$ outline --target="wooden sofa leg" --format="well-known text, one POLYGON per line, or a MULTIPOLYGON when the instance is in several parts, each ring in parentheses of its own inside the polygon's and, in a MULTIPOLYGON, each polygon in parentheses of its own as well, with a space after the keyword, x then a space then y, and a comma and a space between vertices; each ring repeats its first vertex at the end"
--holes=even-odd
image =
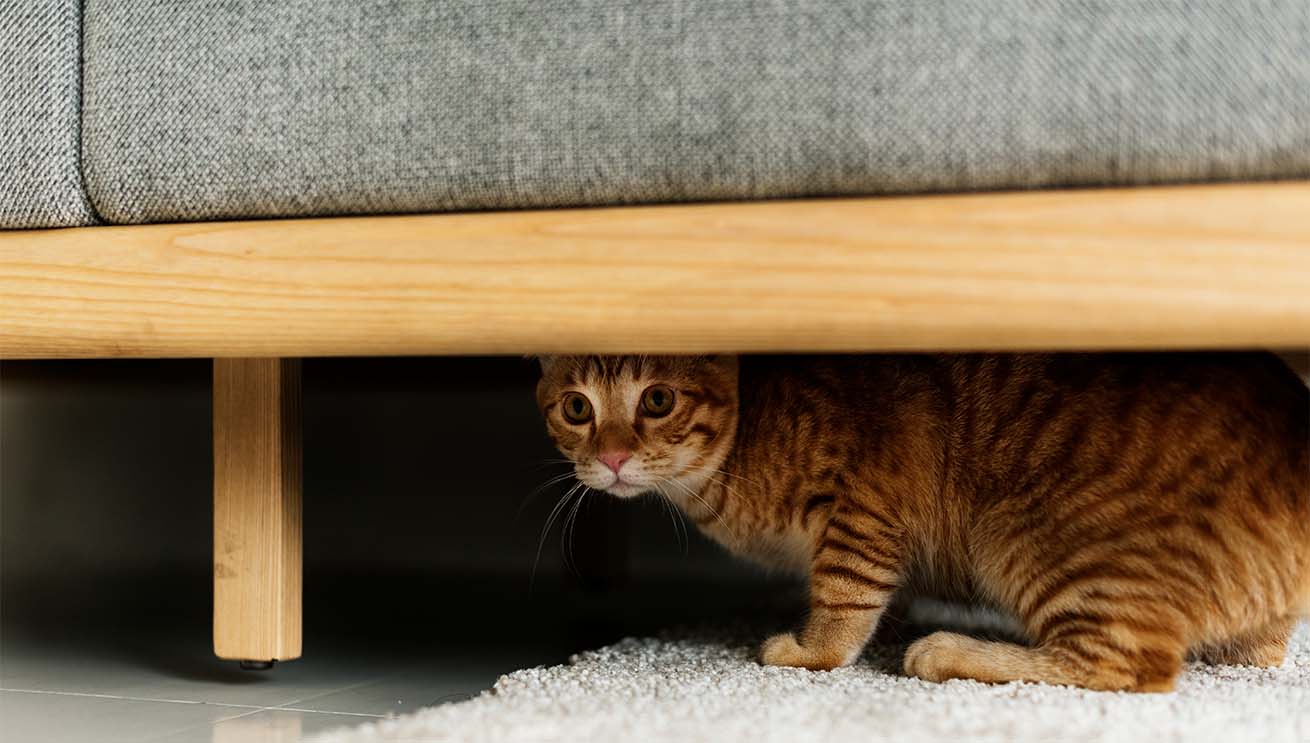
POLYGON ((213 374, 214 510, 214 651, 217 657, 242 661, 243 667, 262 669, 277 661, 294 659, 301 655, 302 633, 301 373, 299 359, 214 359, 213 374))

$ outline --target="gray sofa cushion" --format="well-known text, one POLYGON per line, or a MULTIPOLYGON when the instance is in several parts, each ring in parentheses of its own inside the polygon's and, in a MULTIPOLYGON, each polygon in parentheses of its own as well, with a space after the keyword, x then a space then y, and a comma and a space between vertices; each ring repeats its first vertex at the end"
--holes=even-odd
POLYGON ((1044 0, 796 0, 308 0, 117 0, 87 6, 84 141, 87 186, 98 212, 109 221, 132 222, 321 214, 397 212, 792 196, 1310 176, 1310 4, 1303 0, 1158 0, 1147 2, 1044 0))
POLYGON ((80 2, 76 0, 9 0, 0 4, 0 133, 0 228, 33 228, 69 226, 94 221, 83 191, 79 167, 80 27, 80 2))

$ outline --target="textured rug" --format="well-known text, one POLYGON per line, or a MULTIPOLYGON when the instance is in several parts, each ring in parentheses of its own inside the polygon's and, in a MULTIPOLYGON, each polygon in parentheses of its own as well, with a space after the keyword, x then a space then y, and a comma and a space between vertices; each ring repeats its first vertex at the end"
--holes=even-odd
POLYGON ((1261 741, 1310 742, 1310 626, 1300 626, 1286 663, 1276 670, 1189 664, 1174 693, 1153 695, 1092 692, 1034 684, 986 685, 966 680, 934 684, 896 675, 897 649, 873 651, 853 667, 827 672, 762 667, 754 661, 754 646, 743 640, 689 633, 653 639, 629 639, 602 649, 581 654, 560 666, 522 670, 502 677, 493 689, 474 699, 319 737, 321 743, 371 743, 375 741, 491 742, 622 741, 793 743, 804 741, 1152 741, 1261 741))

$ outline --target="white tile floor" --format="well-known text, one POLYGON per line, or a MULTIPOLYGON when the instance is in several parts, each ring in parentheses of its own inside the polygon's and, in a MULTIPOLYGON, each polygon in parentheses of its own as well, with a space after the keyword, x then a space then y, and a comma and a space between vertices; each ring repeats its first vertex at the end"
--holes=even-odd
POLYGON ((755 587, 642 583, 599 595, 561 587, 529 594, 520 581, 463 580, 423 584, 411 576, 391 581, 371 576, 359 581, 320 579, 318 599, 307 597, 304 657, 263 672, 241 670, 235 662, 216 660, 210 648, 208 593, 202 578, 179 580, 138 578, 97 586, 74 583, 7 584, 0 634, 0 743, 206 743, 294 741, 326 730, 468 698, 490 687, 501 674, 522 668, 565 661, 572 652, 606 644, 626 635, 647 635, 668 627, 759 615, 759 593, 755 587))
POLYGON ((209 589, 204 575, 126 575, 95 580, 6 581, 0 588, 0 743, 192 743, 294 741, 320 732, 471 697, 490 687, 501 674, 527 667, 564 662, 571 653, 631 635, 649 635, 666 628, 758 616, 771 602, 760 600, 793 593, 759 584, 638 581, 597 593, 558 579, 529 591, 521 578, 369 574, 364 576, 319 574, 306 598, 304 656, 262 672, 241 670, 236 662, 216 660, 211 651, 209 589))
POLYGON ((280 664, 268 672, 249 672, 208 656, 202 638, 148 638, 119 635, 121 642, 89 644, 82 639, 59 643, 25 636, 7 631, 0 656, 0 740, 5 743, 124 742, 207 743, 293 741, 321 731, 415 710, 419 707, 467 698, 490 686, 499 674, 524 666, 558 660, 551 651, 503 651, 497 656, 463 657, 426 650, 413 655, 371 655, 356 648, 316 647, 301 660, 280 664), (131 649, 148 647, 150 652, 135 655, 131 649))

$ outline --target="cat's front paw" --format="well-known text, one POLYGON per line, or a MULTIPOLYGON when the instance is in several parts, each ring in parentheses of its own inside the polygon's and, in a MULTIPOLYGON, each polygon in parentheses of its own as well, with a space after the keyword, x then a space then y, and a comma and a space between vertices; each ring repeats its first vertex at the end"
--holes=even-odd
POLYGON ((811 670, 829 670, 844 665, 841 658, 829 653, 816 652, 801 645, 793 633, 783 633, 770 638, 761 647, 761 662, 766 665, 805 668, 811 670))

